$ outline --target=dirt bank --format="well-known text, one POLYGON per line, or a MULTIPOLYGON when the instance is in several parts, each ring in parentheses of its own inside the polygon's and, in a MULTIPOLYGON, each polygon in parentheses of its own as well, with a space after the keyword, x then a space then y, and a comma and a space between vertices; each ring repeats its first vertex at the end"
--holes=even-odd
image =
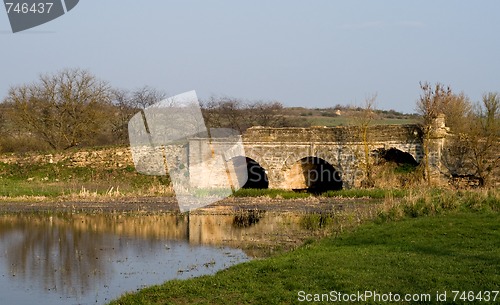
MULTIPOLYGON (((121 213, 125 212, 138 213, 178 213, 179 211, 175 198, 171 197, 141 197, 137 198, 127 198, 63 201, 59 200, 55 201, 34 201, 12 202, 6 201, 0 203, 0 213, 26 212, 72 212, 95 213, 103 212, 112 213, 121 213)), ((259 210, 277 212, 285 212, 308 213, 337 210, 346 210, 364 207, 373 207, 379 202, 373 199, 327 198, 287 199, 274 199, 263 197, 239 197, 237 198, 228 198, 217 203, 200 209, 194 210, 194 213, 201 214, 205 213, 212 214, 233 214, 243 210, 259 210)))

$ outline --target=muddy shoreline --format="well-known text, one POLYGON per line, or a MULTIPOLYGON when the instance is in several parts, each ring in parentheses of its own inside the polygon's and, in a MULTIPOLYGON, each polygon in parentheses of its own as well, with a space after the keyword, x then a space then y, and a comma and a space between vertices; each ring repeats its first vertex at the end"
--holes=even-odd
MULTIPOLYGON (((61 212, 84 213, 136 213, 140 214, 159 213, 180 213, 177 203, 174 197, 137 197, 129 198, 79 200, 61 201, 63 200, 46 201, 0 202, 0 213, 37 212, 61 212)), ((191 213, 202 214, 235 214, 247 210, 260 210, 270 212, 315 213, 334 211, 351 210, 358 208, 374 208, 379 201, 367 198, 320 198, 314 197, 303 199, 284 199, 261 197, 239 197, 235 198, 227 198, 209 206, 192 211, 191 213)))

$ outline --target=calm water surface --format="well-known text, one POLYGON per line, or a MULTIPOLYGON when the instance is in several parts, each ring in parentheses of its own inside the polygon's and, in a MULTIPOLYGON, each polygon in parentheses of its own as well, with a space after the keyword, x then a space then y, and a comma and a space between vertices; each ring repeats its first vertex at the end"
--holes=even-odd
POLYGON ((242 216, 212 215, 172 215, 132 216, 112 214, 87 215, 81 214, 9 214, 0 216, 0 284, 1 304, 66 304, 104 304, 124 293, 172 279, 180 279, 214 273, 237 263, 247 261, 252 252, 247 249, 246 253, 236 247, 257 242, 275 244, 277 240, 284 239, 298 226, 297 218, 256 214, 242 216))
POLYGON ((211 273, 249 259, 242 250, 220 246, 204 245, 200 242, 190 242, 188 217, 162 216, 137 216, 133 217, 101 215, 45 215, 28 215, 18 214, 0 216, 0 291, 2 304, 103 304, 128 291, 176 278, 186 278, 211 273))

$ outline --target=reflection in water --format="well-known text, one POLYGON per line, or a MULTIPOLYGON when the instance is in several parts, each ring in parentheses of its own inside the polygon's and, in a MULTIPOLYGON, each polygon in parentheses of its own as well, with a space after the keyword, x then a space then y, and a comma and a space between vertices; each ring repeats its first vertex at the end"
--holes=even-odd
POLYGON ((34 215, 19 214, 0 216, 0 290, 2 296, 2 304, 88 304, 104 303, 127 291, 146 285, 158 284, 173 278, 182 278, 211 273, 239 262, 247 260, 247 256, 240 250, 233 249, 190 245, 189 240, 187 216, 166 215, 162 216, 80 215, 34 215))
POLYGON ((65 214, 50 215, 36 214, 0 215, 0 291, 6 304, 89 304, 104 303, 126 292, 147 285, 158 284, 173 278, 183 278, 211 273, 247 259, 247 255, 254 256, 262 255, 261 251, 285 244, 298 244, 301 240, 293 237, 312 233, 301 229, 301 216, 289 214, 267 214, 261 211, 248 211, 235 215, 197 215, 193 214, 171 215, 139 215, 101 214, 97 215, 65 214), (245 249, 245 253, 234 248, 245 249))

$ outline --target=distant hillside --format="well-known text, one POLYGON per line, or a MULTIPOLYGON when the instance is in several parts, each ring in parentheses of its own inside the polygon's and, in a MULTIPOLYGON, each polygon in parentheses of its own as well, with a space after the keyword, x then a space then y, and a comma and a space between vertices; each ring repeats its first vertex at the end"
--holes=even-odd
MULTIPOLYGON (((357 108, 337 105, 336 107, 330 108, 316 108, 294 107, 286 107, 282 110, 290 125, 307 126, 334 126, 349 125, 355 117, 359 117, 359 115, 363 109, 359 107, 357 108)), ((418 122, 419 116, 416 114, 405 114, 392 110, 375 110, 374 117, 372 124, 410 124, 418 122)))

